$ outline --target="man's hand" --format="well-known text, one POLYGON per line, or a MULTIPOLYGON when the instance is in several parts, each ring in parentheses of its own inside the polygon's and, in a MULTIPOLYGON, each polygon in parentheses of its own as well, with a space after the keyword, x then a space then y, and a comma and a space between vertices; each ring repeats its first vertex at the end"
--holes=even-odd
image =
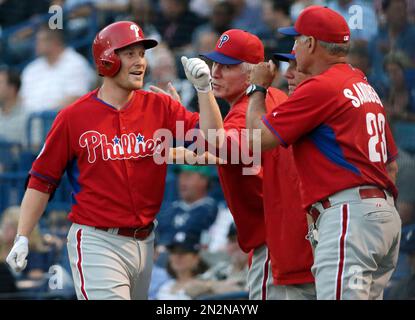
POLYGON ((164 90, 156 86, 152 85, 149 87, 150 91, 156 93, 160 93, 168 95, 173 99, 181 103, 181 98, 176 89, 171 83, 169 81, 167 91, 164 90))
POLYGON ((24 236, 17 236, 14 245, 6 259, 6 261, 12 269, 16 272, 20 272, 26 268, 27 263, 27 259, 26 259, 29 252, 28 242, 28 238, 24 236))
POLYGON ((252 72, 251 70, 249 81, 250 79, 250 83, 265 87, 266 88, 270 87, 277 73, 277 69, 275 64, 270 60, 268 63, 264 62, 258 64, 254 66, 252 72))
POLYGON ((210 70, 206 62, 201 59, 197 58, 192 58, 188 59, 188 58, 182 55, 181 59, 187 79, 193 84, 197 91, 202 93, 206 93, 212 90, 211 83, 211 79, 210 70))
POLYGON ((199 155, 194 152, 183 147, 177 147, 175 148, 169 148, 169 154, 168 163, 171 164, 175 163, 176 164, 180 164, 203 165, 222 165, 227 163, 226 160, 222 159, 211 154, 207 151, 200 155, 199 155))

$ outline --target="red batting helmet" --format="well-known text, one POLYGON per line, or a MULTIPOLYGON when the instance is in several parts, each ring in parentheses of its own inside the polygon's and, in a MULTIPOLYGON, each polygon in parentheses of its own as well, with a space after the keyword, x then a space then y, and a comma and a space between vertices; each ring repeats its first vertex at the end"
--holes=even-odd
POLYGON ((121 62, 119 57, 114 51, 135 43, 140 43, 147 49, 155 47, 158 43, 155 39, 146 39, 142 30, 138 25, 133 22, 127 21, 120 21, 110 24, 99 32, 98 33, 95 38, 92 46, 94 59, 98 72, 102 76, 107 76, 112 77, 118 72, 121 66, 121 62))

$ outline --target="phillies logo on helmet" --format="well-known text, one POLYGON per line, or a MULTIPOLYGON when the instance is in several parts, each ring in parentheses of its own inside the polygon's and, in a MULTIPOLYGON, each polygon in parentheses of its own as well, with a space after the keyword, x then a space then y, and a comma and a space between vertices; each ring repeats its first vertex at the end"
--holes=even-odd
POLYGON ((87 131, 82 134, 79 139, 79 146, 88 150, 88 163, 94 163, 97 158, 96 148, 101 147, 101 151, 102 159, 106 161, 109 160, 119 160, 152 156, 153 154, 161 152, 161 146, 162 142, 160 138, 155 140, 151 139, 145 140, 143 135, 139 133, 137 135, 133 133, 127 134, 122 134, 119 139, 116 135, 112 140, 113 143, 107 141, 107 136, 96 131, 87 131))
POLYGON ((223 34, 220 39, 218 46, 218 48, 222 48, 223 44, 227 42, 230 38, 227 34, 223 34))
POLYGON ((134 31, 135 32, 135 36, 136 38, 140 38, 139 32, 140 28, 136 25, 135 24, 131 24, 130 27, 130 29, 134 31))

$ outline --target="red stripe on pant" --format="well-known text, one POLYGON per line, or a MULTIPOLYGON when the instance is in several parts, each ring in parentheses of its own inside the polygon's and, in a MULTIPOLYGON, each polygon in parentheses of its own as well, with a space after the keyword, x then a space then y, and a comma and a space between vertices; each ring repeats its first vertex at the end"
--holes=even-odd
POLYGON ((339 260, 337 276, 336 287, 336 300, 340 300, 341 299, 342 287, 342 279, 344 271, 345 250, 346 242, 345 240, 346 238, 348 222, 348 204, 344 204, 346 205, 342 205, 342 231, 340 239, 339 248, 340 252, 339 253, 339 260))
POLYGON ((267 249, 267 257, 265 262, 263 276, 264 274, 262 285, 262 300, 267 300, 267 282, 269 274, 269 263, 270 259, 269 252, 267 249))
POLYGON ((85 284, 82 267, 82 254, 81 249, 82 233, 82 229, 79 229, 77 232, 76 236, 77 238, 77 249, 78 259, 77 266, 80 277, 81 287, 80 285, 82 295, 84 296, 85 300, 88 300, 88 297, 85 290, 85 284))

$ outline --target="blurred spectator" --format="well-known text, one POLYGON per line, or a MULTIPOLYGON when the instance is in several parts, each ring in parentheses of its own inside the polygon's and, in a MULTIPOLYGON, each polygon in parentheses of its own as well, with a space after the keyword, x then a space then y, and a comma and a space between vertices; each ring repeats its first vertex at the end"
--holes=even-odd
POLYGON ((61 210, 53 210, 47 213, 46 226, 43 238, 44 242, 48 247, 50 252, 49 255, 49 265, 54 267, 49 268, 48 272, 48 276, 57 275, 54 277, 59 277, 59 285, 54 288, 49 287, 48 293, 52 299, 54 297, 61 299, 72 299, 76 298, 71 268, 66 244, 67 242, 67 237, 71 224, 67 218, 68 212, 61 210))
POLYGON ((199 34, 199 37, 198 37, 194 46, 195 51, 194 55, 196 56, 201 53, 208 52, 212 51, 215 47, 220 34, 213 32, 206 31, 208 32, 203 32, 199 34))
POLYGON ((203 17, 206 18, 211 15, 213 8, 215 4, 222 1, 223 0, 190 0, 190 5, 189 3, 190 10, 198 15, 203 17))
POLYGON ((221 202, 218 206, 218 212, 217 217, 215 221, 209 230, 209 238, 210 240, 208 246, 207 251, 214 254, 219 253, 226 251, 226 246, 228 242, 228 234, 230 226, 234 223, 233 217, 230 211, 225 202, 221 202))
POLYGON ((384 99, 384 103, 385 109, 391 121, 400 119, 401 120, 406 120, 415 121, 415 86, 410 87, 410 83, 406 78, 406 73, 412 68, 414 72, 412 61, 402 52, 396 51, 390 53, 385 57, 384 68, 389 81, 388 93, 384 99))
POLYGON ((171 49, 178 50, 188 50, 187 46, 191 45, 192 34, 196 27, 204 23, 206 19, 199 17, 189 10, 189 0, 160 0, 160 12, 156 21, 155 24, 159 32, 161 33, 163 41, 165 41, 171 49))
MULTIPOLYGON (((225 1, 216 3, 210 16, 209 17, 209 22, 200 26, 193 31, 192 42, 193 46, 196 47, 196 44, 199 40, 202 34, 204 34, 207 32, 213 32, 218 35, 217 37, 216 35, 215 44, 218 36, 227 30, 231 29, 233 18, 235 13, 235 9, 231 2, 225 1)), ((204 51, 195 51, 198 52, 206 52, 204 51)))
MULTIPOLYGON (((121 14, 116 17, 116 21, 132 21, 138 24, 142 29, 146 37, 157 40, 161 44, 154 49, 158 49, 163 41, 162 40, 161 36, 154 24, 154 7, 150 0, 130 0, 130 5, 128 10, 126 14, 121 14)), ((154 65, 160 62, 155 55, 155 50, 147 50, 145 54, 147 61, 148 65, 154 65)))
POLYGON ((160 213, 158 218, 159 224, 157 229, 160 236, 159 244, 164 245, 168 244, 177 232, 181 232, 197 234, 204 232, 208 232, 208 230, 216 219, 218 209, 216 201, 208 196, 208 191, 211 173, 211 168, 208 166, 201 166, 181 165, 178 180, 179 200, 175 201, 165 212, 160 213))
POLYGON ((325 0, 295 0, 291 7, 290 14, 290 15, 293 21, 295 21, 298 17, 303 9, 309 6, 314 5, 323 5, 325 4, 325 0))
POLYGON ((64 40, 63 31, 58 29, 52 30, 45 26, 40 28, 36 35, 36 52, 39 57, 28 65, 23 71, 22 76, 22 83, 21 94, 23 106, 27 112, 41 111, 61 108, 73 102, 78 98, 88 92, 95 80, 95 76, 93 71, 85 58, 71 48, 65 46, 64 40))
POLYGON ((272 57, 272 53, 279 52, 291 52, 294 44, 293 38, 284 35, 278 32, 278 28, 291 26, 293 24, 290 15, 290 8, 291 2, 288 0, 264 0, 262 4, 262 8, 263 20, 267 27, 264 31, 258 34, 258 36, 263 42, 265 50, 265 57, 268 58, 272 57))
POLYGON ((351 40, 355 42, 356 41, 360 41, 369 42, 373 37, 377 35, 378 29, 378 24, 375 10, 373 4, 360 0, 334 0, 329 3, 328 7, 338 12, 345 18, 348 23, 349 27, 351 31, 351 40))
POLYGON ((23 0, 0 0, 0 27, 5 28, 17 24, 26 20, 31 17, 31 13, 29 9, 29 5, 31 1, 23 0))
POLYGON ((51 1, 49 0, 39 0, 35 1, 25 0, 0 0, 0 28, 4 28, 18 24, 33 17, 38 14, 44 14, 48 13, 48 9, 51 1))
MULTIPOLYGON (((396 161, 398 165, 398 171, 396 183, 399 193, 398 198, 396 202, 396 206, 402 221, 403 229, 410 225, 415 224, 415 190, 413 187, 413 181, 415 181, 415 160, 410 154, 399 148, 399 156, 396 161)), ((409 276, 411 272, 410 269, 408 256, 400 250, 396 268, 390 280, 390 285, 394 286, 401 280, 409 276)), ((388 288, 385 292, 385 298, 389 299, 391 288, 388 288)))
POLYGON ((403 228, 402 232, 402 236, 400 246, 400 251, 404 254, 408 254, 408 259, 410 266, 410 273, 409 277, 404 278, 390 289, 388 296, 389 300, 415 300, 415 224, 403 228))
POLYGON ((348 63, 354 67, 360 69, 367 77, 368 81, 371 85, 376 91, 382 99, 387 93, 387 89, 385 83, 380 79, 374 75, 373 70, 370 63, 369 56, 369 52, 367 44, 361 43, 353 43, 350 49, 348 56, 347 55, 348 63))
MULTIPOLYGON (((22 275, 26 278, 36 280, 44 278, 44 273, 48 271, 51 264, 50 261, 49 248, 45 246, 38 224, 29 238, 29 254, 27 260, 27 266, 22 275)), ((0 247, 0 257, 4 261, 13 246, 15 237, 17 233, 17 229, 20 211, 20 207, 10 207, 3 212, 0 227, 1 232, 0 247)))
MULTIPOLYGON (((415 1, 411 0, 405 0, 407 1, 408 15, 408 21, 411 23, 415 23, 415 1)), ((373 0, 373 5, 379 18, 381 23, 385 22, 384 21, 382 6, 382 2, 385 0, 373 0)))
POLYGON ((21 84, 20 77, 18 73, 8 69, 0 69, 0 138, 10 142, 19 143, 23 145, 25 141, 25 127, 27 118, 26 114, 21 105, 19 94, 21 84))
POLYGON ((232 25, 233 28, 237 29, 241 29, 256 34, 263 32, 266 28, 265 24, 263 23, 261 6, 257 5, 253 5, 249 3, 245 0, 227 0, 234 5, 235 9, 235 13, 232 25))
POLYGON ((83 44, 77 44, 77 51, 88 57, 91 55, 90 43, 86 44, 84 40, 85 39, 96 32, 95 28, 98 21, 96 13, 97 9, 94 5, 92 0, 52 0, 51 5, 57 5, 63 8, 63 13, 64 17, 63 26, 67 42, 80 42, 83 44))
MULTIPOLYGON (((129 8, 129 0, 92 0, 93 4, 97 8, 99 17, 101 22, 99 28, 102 28, 111 23, 115 21, 117 15, 127 13, 129 8)), ((79 0, 74 0, 77 1, 79 0)))
POLYGON ((226 250, 229 260, 216 261, 211 268, 201 275, 192 284, 187 291, 189 295, 195 297, 207 295, 213 295, 226 293, 244 291, 248 290, 246 281, 248 273, 248 254, 244 253, 239 246, 237 239, 237 235, 235 225, 233 224, 229 227, 228 237, 228 242, 226 246, 226 250))
MULTIPOLYGON (((146 36, 148 38, 154 39, 160 42, 162 41, 160 33, 157 30, 153 23, 154 21, 154 11, 151 0, 130 0, 129 7, 127 14, 117 16, 117 20, 123 20, 132 21, 136 23, 143 29, 146 36)), ((151 51, 146 52, 146 55, 153 51, 149 50, 151 51)))
POLYGON ((399 148, 399 156, 397 159, 399 169, 398 171, 396 185, 399 191, 399 196, 397 200, 397 208, 401 218, 403 225, 411 224, 415 223, 415 190, 413 186, 415 179, 415 159, 410 154, 403 150, 399 148))
POLYGON ((47 245, 52 249, 53 253, 53 264, 62 266, 66 270, 69 275, 71 275, 70 261, 68 256, 66 242, 67 244, 67 235, 69 231, 71 224, 67 218, 68 213, 65 211, 59 211, 53 210, 48 213, 47 220, 47 228, 44 236, 44 240, 47 245))
POLYGON ((100 10, 111 12, 126 12, 128 8, 129 4, 129 0, 92 0, 96 7, 100 10))
MULTIPOLYGON (((164 267, 159 266, 156 262, 158 259, 159 254, 157 250, 154 251, 153 259, 154 263, 151 276, 150 284, 149 288, 148 297, 149 300, 153 300, 157 299, 157 296, 160 289, 165 283, 171 280, 171 278, 167 271, 164 267)), ((157 243, 158 241, 156 236, 156 240, 154 242, 155 249, 156 249, 157 243)))
POLYGON ((385 13, 386 23, 379 30, 378 34, 372 40, 369 45, 370 53, 370 58, 375 76, 387 83, 387 80, 383 68, 384 59, 387 54, 393 51, 402 51, 413 61, 415 61, 415 33, 415 26, 408 22, 407 13, 407 5, 405 0, 383 0, 382 4, 382 8, 385 13))
POLYGON ((199 254, 200 248, 200 238, 198 234, 187 233, 183 232, 178 232, 173 238, 168 246, 169 254, 169 259, 167 267, 168 272, 172 278, 172 280, 166 282, 160 289, 156 297, 158 300, 188 300, 193 298, 189 293, 188 290, 192 288, 193 283, 197 276, 205 272, 208 268, 207 264, 204 262, 199 254))
POLYGON ((2 18, 5 17, 11 24, 9 28, 5 28, 4 32, 0 29, 2 32, 0 52, 0 60, 4 63, 15 66, 18 66, 19 69, 28 62, 28 60, 33 59, 33 39, 36 26, 42 21, 47 21, 48 17, 50 16, 48 12, 51 1, 47 0, 31 1, 24 0, 20 1, 5 1, 12 3, 12 8, 6 8, 5 12, 0 13, 2 18), (26 17, 26 19, 13 21, 11 17, 21 15, 21 18, 26 17), (12 2, 20 2, 17 6, 12 2))
POLYGON ((184 106, 188 106, 195 95, 195 91, 192 84, 186 80, 178 78, 178 73, 175 58, 173 54, 167 46, 160 45, 152 51, 152 59, 148 61, 149 71, 149 78, 145 85, 144 89, 148 89, 152 86, 156 86, 164 91, 168 91, 168 84, 170 83, 174 86, 181 98, 181 102, 184 106))

